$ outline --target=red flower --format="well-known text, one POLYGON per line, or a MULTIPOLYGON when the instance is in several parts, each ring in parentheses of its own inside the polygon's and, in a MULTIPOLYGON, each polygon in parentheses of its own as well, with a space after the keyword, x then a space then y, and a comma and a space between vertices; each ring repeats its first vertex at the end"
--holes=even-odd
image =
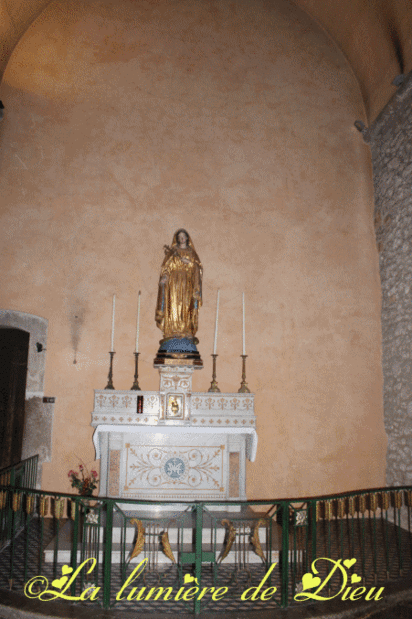
POLYGON ((98 476, 96 471, 92 470, 91 473, 93 477, 97 478, 97 476, 98 476))
POLYGON ((80 464, 79 467, 80 471, 84 470, 82 469, 84 468, 82 464, 80 464))

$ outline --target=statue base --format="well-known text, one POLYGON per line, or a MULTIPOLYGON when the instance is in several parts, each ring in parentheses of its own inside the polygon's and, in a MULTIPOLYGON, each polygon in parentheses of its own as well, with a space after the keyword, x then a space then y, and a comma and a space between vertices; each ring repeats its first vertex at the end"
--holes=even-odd
POLYGON ((160 345, 154 363, 154 367, 169 365, 192 365, 196 368, 200 369, 203 368, 203 362, 197 349, 196 344, 198 344, 197 338, 189 338, 185 337, 181 338, 166 338, 160 341, 160 345))

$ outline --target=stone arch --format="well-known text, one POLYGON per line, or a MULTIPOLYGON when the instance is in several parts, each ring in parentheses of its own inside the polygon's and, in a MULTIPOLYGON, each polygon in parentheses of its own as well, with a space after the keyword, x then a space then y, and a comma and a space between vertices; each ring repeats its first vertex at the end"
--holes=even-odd
POLYGON ((22 460, 37 454, 39 455, 38 485, 40 484, 41 474, 41 469, 43 462, 50 461, 52 429, 54 402, 44 402, 44 382, 47 340, 48 319, 14 310, 0 310, 0 327, 13 327, 29 333, 29 345, 25 402, 25 417, 22 452, 22 460))

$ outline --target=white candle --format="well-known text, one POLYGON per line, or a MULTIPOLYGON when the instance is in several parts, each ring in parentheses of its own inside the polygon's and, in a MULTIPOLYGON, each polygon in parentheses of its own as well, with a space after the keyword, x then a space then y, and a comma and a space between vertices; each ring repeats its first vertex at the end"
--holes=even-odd
POLYGON ((112 320, 111 339, 111 352, 114 352, 114 335, 115 315, 115 295, 113 295, 112 312, 112 320))
POLYGON ((242 297, 243 315, 243 355, 247 354, 245 352, 245 295, 243 291, 242 297))
POLYGON ((216 353, 217 347, 217 342, 218 324, 219 304, 219 298, 220 290, 218 290, 217 293, 216 313, 215 325, 214 344, 213 354, 218 354, 216 353))
POLYGON ((137 353, 139 352, 138 348, 139 340, 139 332, 140 312, 140 301, 141 293, 139 290, 138 297, 138 307, 137 314, 136 333, 136 343, 135 352, 137 353))

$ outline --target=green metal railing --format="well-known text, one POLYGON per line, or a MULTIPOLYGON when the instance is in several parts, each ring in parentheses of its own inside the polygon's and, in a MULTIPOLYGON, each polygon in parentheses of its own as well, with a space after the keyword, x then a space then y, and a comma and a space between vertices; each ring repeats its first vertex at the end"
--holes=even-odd
MULTIPOLYGON (((26 583, 39 576, 47 578, 49 591, 59 591, 50 583, 68 581, 68 590, 60 590, 80 604, 96 604, 105 608, 150 612, 191 612, 196 615, 203 611, 258 610, 299 604, 294 597, 302 591, 302 576, 311 571, 315 559, 319 577, 326 583, 322 591, 326 599, 338 594, 342 583, 337 577, 326 578, 332 562, 356 563, 356 576, 365 590, 412 574, 411 487, 381 488, 332 496, 300 499, 219 503, 195 502, 174 504, 120 499, 98 498, 35 490, 35 462, 18 469, 0 473, 0 589, 11 588, 28 594, 26 583), (73 581, 68 580, 83 566, 73 581)), ((40 580, 28 597, 38 597, 46 585, 40 580)))
POLYGON ((0 486, 11 486, 17 488, 33 489, 35 487, 37 479, 38 461, 38 454, 15 465, 5 468, 0 471, 0 486))
POLYGON ((21 515, 18 509, 13 511, 13 507, 19 499, 19 493, 15 491, 20 488, 24 488, 25 490, 34 489, 37 479, 38 454, 17 464, 9 467, 0 471, 0 508, 3 506, 0 512, 0 549, 3 544, 13 540, 16 532, 21 524, 21 515), (7 502, 7 492, 2 489, 6 487, 14 489, 13 497, 12 501, 7 502))

